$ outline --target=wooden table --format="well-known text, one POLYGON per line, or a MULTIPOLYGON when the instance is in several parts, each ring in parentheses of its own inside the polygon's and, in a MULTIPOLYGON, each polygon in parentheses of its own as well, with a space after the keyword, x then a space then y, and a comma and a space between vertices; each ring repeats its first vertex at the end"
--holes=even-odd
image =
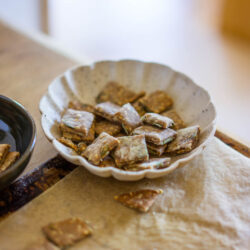
MULTIPOLYGON (((30 175, 29 183, 33 185, 31 189, 35 188, 39 189, 26 199, 20 196, 20 187, 26 196, 27 185, 19 186, 22 181, 17 181, 12 186, 13 189, 17 189, 17 196, 14 200, 22 199, 22 203, 15 205, 12 211, 16 210, 26 202, 32 199, 51 186, 71 171, 75 167, 58 157, 44 165, 44 163, 56 155, 56 151, 45 137, 40 124, 40 113, 38 105, 41 97, 46 91, 49 84, 55 77, 63 72, 68 68, 73 66, 77 63, 67 58, 16 32, 0 23, 0 94, 7 96, 16 100, 25 106, 34 118, 37 128, 37 140, 33 156, 23 175, 26 173, 25 178, 30 175), (41 173, 46 173, 42 183, 40 181, 41 173), (35 169, 35 168, 42 164, 42 167, 35 169), (26 174, 32 170, 32 174, 26 174)), ((216 130, 216 136, 227 144, 248 157, 250 157, 250 149, 246 146, 229 137, 222 132, 216 130)))
POLYGON ((44 135, 40 123, 39 100, 46 91, 49 84, 57 75, 63 72, 68 68, 76 64, 76 63, 42 46, 28 38, 14 31, 0 23, 0 94, 1 94, 14 99, 26 107, 34 119, 37 127, 37 140, 33 156, 25 172, 29 171, 41 163, 56 155, 56 152, 44 135))

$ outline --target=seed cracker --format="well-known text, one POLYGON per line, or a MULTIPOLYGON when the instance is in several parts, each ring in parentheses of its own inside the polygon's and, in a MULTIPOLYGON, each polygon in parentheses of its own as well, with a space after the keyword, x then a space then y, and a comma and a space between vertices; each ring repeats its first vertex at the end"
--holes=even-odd
POLYGON ((140 116, 143 116, 146 112, 146 111, 142 103, 141 102, 142 98, 139 99, 132 103, 134 104, 132 104, 133 106, 140 116))
POLYGON ((48 224, 48 225, 43 227, 42 229, 47 238, 55 244, 60 247, 64 247, 71 246, 77 242, 88 236, 92 234, 92 231, 90 227, 83 221, 78 218, 71 218, 66 220, 58 222, 48 224))
POLYGON ((149 157, 146 144, 144 135, 137 135, 133 136, 127 136, 116 138, 118 139, 120 143, 115 150, 113 156, 115 160, 116 165, 119 167, 123 166, 127 164, 133 164, 139 162, 148 161, 149 157))
POLYGON ((104 132, 98 136, 92 144, 87 147, 83 154, 90 162, 96 165, 99 165, 100 163, 110 152, 112 150, 119 144, 119 140, 116 138, 104 132))
POLYGON ((169 128, 166 129, 162 129, 154 127, 152 126, 144 125, 140 127, 139 127, 134 130, 132 134, 135 135, 145 135, 146 141, 147 141, 156 145, 163 145, 171 142, 172 141, 176 138, 176 132, 173 130, 169 128))
POLYGON ((93 113, 94 111, 94 107, 93 105, 81 103, 80 101, 74 100, 75 101, 70 101, 68 105, 68 108, 71 109, 77 110, 90 112, 93 113))
POLYGON ((79 132, 83 135, 88 135, 90 129, 94 121, 94 116, 92 113, 84 111, 75 110, 71 109, 67 109, 63 116, 61 120, 63 124, 67 127, 72 129, 77 132, 79 132))
POLYGON ((141 212, 147 212, 151 206, 152 206, 156 199, 158 195, 163 193, 163 190, 160 189, 156 190, 144 189, 146 190, 138 190, 138 191, 121 194, 117 196, 114 196, 114 199, 124 205, 130 208, 132 208, 141 212))
POLYGON ((144 123, 154 126, 162 128, 167 128, 173 126, 174 123, 173 120, 167 117, 154 113, 146 113, 141 119, 143 122, 144 123))
POLYGON ((4 161, 3 162, 1 166, 0 164, 0 173, 4 171, 13 165, 19 157, 20 155, 20 153, 18 152, 8 152, 7 156, 6 156, 4 161))
POLYGON ((106 156, 103 160, 103 162, 102 160, 98 166, 101 167, 116 167, 115 164, 114 160, 110 156, 106 156))
POLYGON ((70 128, 69 128, 63 124, 60 124, 60 128, 62 132, 63 137, 72 140, 74 142, 80 142, 91 143, 95 138, 95 124, 93 121, 92 126, 89 130, 89 132, 86 136, 70 128))
POLYGON ((137 127, 141 125, 142 123, 139 115, 132 105, 130 103, 126 103, 128 104, 123 105, 115 115, 115 120, 120 123, 121 123, 124 130, 128 135, 137 127))
POLYGON ((77 145, 77 151, 80 155, 81 154, 86 150, 87 146, 84 142, 79 142, 77 145))
POLYGON ((173 101, 172 98, 169 97, 166 92, 158 90, 154 92, 145 97, 140 100, 141 103, 148 112, 160 113, 168 109, 173 105, 173 101))
POLYGON ((150 155, 159 156, 160 156, 164 153, 167 146, 167 144, 161 145, 156 145, 152 143, 147 142, 147 148, 150 155))
POLYGON ((177 130, 181 129, 185 127, 185 124, 183 120, 182 119, 175 110, 171 110, 161 113, 162 116, 165 116, 173 120, 174 122, 173 129, 177 130))
POLYGON ((10 149, 10 145, 8 144, 0 144, 0 165, 3 163, 10 149))
POLYGON ((136 93, 121 85, 116 82, 108 82, 103 89, 99 94, 96 99, 97 104, 98 103, 105 102, 109 101, 121 106, 127 103, 132 102, 133 102, 140 97, 146 94, 145 93, 144 91, 143 91, 139 93, 136 93))
POLYGON ((62 137, 61 136, 58 140, 58 141, 68 147, 69 147, 77 152, 78 151, 78 147, 77 146, 72 140, 62 137))
POLYGON ((121 107, 113 103, 109 102, 105 102, 103 103, 97 104, 95 107, 95 114, 96 114, 110 121, 115 121, 114 116, 119 110, 120 108, 121 107))
POLYGON ((102 133, 103 132, 109 133, 108 134, 113 136, 118 134, 121 130, 122 128, 119 124, 113 123, 107 120, 102 120, 97 122, 96 121, 95 129, 95 133, 98 135, 102 133))
POLYGON ((190 152, 192 150, 195 148, 199 140, 200 131, 200 127, 198 126, 191 126, 193 127, 189 127, 181 129, 177 131, 177 136, 175 140, 169 144, 166 150, 166 153, 169 155, 178 155, 190 152))

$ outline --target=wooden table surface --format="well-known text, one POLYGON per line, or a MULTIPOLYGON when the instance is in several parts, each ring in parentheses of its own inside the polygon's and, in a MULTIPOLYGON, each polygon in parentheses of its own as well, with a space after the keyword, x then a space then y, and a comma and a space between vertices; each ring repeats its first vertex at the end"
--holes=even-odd
POLYGON ((26 172, 34 168, 41 163, 56 155, 56 152, 43 133, 40 122, 39 100, 46 91, 47 87, 54 78, 76 63, 44 47, 24 36, 14 31, 0 23, 0 94, 14 99, 22 104, 31 114, 35 121, 37 129, 37 139, 33 155, 30 162, 25 171, 26 172))
MULTIPOLYGON (((56 155, 56 151, 48 141, 43 132, 40 123, 39 101, 50 83, 55 77, 76 64, 77 63, 61 55, 22 35, 0 23, 0 94, 1 94, 14 99, 24 105, 33 117, 37 127, 37 140, 34 152, 30 162, 25 171, 25 173, 33 169, 40 164, 46 161, 56 155)), ((221 132, 217 131, 216 136, 232 147, 249 157, 250 156, 250 152, 249 148, 229 138, 221 132)))

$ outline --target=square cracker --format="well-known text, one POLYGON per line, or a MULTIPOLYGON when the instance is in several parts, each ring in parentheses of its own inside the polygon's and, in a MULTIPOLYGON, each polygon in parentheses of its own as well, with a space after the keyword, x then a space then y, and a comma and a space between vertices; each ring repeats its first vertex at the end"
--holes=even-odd
POLYGON ((171 158, 167 157, 163 158, 152 158, 147 161, 148 162, 139 163, 131 165, 127 165, 122 169, 129 171, 140 171, 148 169, 160 169, 168 167, 171 161, 171 158))
POLYGON ((120 143, 115 150, 113 156, 115 160, 116 165, 119 167, 123 166, 127 164, 133 164, 139 162, 147 161, 149 158, 146 144, 144 135, 137 135, 133 136, 130 136, 118 137, 118 139, 120 143))
POLYGON ((59 142, 68 147, 72 149, 77 152, 78 151, 78 147, 77 146, 72 140, 62 137, 61 136, 58 140, 59 142))
POLYGON ((130 208, 132 208, 141 212, 147 212, 151 206, 152 206, 156 199, 158 195, 163 193, 163 190, 160 189, 156 190, 144 189, 146 190, 138 190, 133 192, 125 193, 119 195, 114 197, 115 200, 126 206, 130 208))
POLYGON ((152 143, 147 142, 147 148, 150 155, 160 156, 164 153, 167 146, 167 144, 161 145, 156 145, 152 143))
POLYGON ((95 107, 95 114, 100 116, 110 121, 115 121, 114 116, 118 111, 120 108, 121 107, 113 103, 109 102, 105 102, 103 103, 97 104, 95 107))
POLYGON ((92 231, 88 225, 83 221, 78 218, 71 218, 66 220, 49 224, 43 227, 42 229, 47 238, 55 244, 60 247, 63 247, 70 246, 81 240, 92 233, 92 231))
POLYGON ((89 129, 89 133, 87 135, 83 135, 83 134, 76 131, 75 130, 68 127, 61 123, 60 126, 60 128, 62 132, 63 137, 73 141, 74 142, 80 142, 91 143, 95 138, 95 122, 93 122, 91 128, 89 129))
POLYGON ((137 127, 141 125, 142 123, 139 115, 132 105, 130 103, 126 103, 128 104, 123 105, 115 115, 114 117, 117 122, 121 123, 124 130, 128 135, 137 127))
POLYGON ((83 154, 88 160, 89 161, 95 165, 99 165, 102 160, 108 155, 110 151, 116 147, 119 143, 118 139, 109 135, 109 134, 106 133, 104 132, 98 136, 92 144, 87 147, 83 154))
POLYGON ((152 126, 144 125, 140 127, 139 127, 134 130, 132 134, 135 135, 145 135, 146 141, 152 143, 156 145, 163 145, 168 143, 172 141, 176 138, 176 131, 173 130, 169 128, 165 129, 160 129, 152 126))
POLYGON ((10 149, 10 145, 8 144, 0 144, 0 165, 3 163, 10 149))
POLYGON ((93 105, 81 103, 80 101, 74 100, 72 101, 70 101, 68 105, 68 108, 71 109, 85 111, 93 113, 94 111, 94 107, 93 105))
POLYGON ((174 123, 172 119, 169 118, 155 113, 147 113, 140 119, 144 122, 143 123, 147 124, 161 128, 167 128, 173 126, 174 123))
POLYGON ((109 133, 108 134, 113 136, 118 134, 121 130, 122 129, 120 125, 115 123, 113 123, 107 120, 100 120, 102 121, 97 121, 95 125, 95 133, 98 135, 102 133, 103 132, 109 133))
POLYGON ((178 155, 190 152, 192 150, 195 148, 199 140, 200 131, 200 127, 198 126, 191 126, 193 127, 189 127, 181 129, 177 131, 177 136, 175 140, 169 144, 166 150, 166 153, 169 155, 178 155))
POLYGON ((173 104, 173 100, 168 96, 166 92, 159 90, 158 90, 154 92, 145 97, 140 100, 141 103, 147 111, 156 113, 160 113, 170 108, 173 104))
POLYGON ((139 93, 138 94, 119 84, 115 82, 108 82, 103 89, 99 94, 96 99, 96 102, 99 103, 109 101, 121 106, 125 104, 130 102, 134 102, 135 100, 144 95, 145 95, 145 92, 144 91, 139 93))
POLYGON ((185 124, 183 120, 182 119, 175 110, 171 110, 161 113, 162 116, 165 116, 173 120, 174 122, 173 129, 178 130, 185 127, 185 124))
POLYGON ((86 150, 87 146, 84 142, 79 142, 77 145, 77 151, 80 155, 81 154, 86 150))
POLYGON ((115 163, 112 157, 108 156, 106 156, 103 160, 98 166, 101 167, 116 167, 115 163))
POLYGON ((74 130, 76 132, 78 132, 85 136, 88 135, 90 129, 94 121, 94 116, 92 113, 84 111, 75 110, 71 109, 67 109, 63 116, 62 117, 61 122, 67 127, 74 130))
POLYGON ((146 112, 146 111, 142 103, 141 104, 141 99, 143 98, 141 98, 139 99, 132 103, 134 104, 132 104, 133 106, 140 116, 143 116, 146 112))
POLYGON ((19 157, 20 155, 20 153, 18 152, 8 152, 7 156, 6 156, 4 161, 3 162, 0 166, 0 173, 4 171, 13 165, 19 157))

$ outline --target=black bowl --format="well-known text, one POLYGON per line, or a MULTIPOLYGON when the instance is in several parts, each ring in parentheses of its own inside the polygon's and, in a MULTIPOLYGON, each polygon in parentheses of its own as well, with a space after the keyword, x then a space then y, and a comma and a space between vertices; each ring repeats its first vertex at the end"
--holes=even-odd
POLYGON ((8 98, 4 96, 0 95, 0 144, 6 143, 11 145, 11 151, 16 151, 20 152, 20 158, 10 167, 6 170, 0 174, 0 190, 6 187, 15 179, 20 175, 27 165, 29 161, 33 151, 36 139, 36 129, 35 124, 31 116, 23 106, 17 102, 8 98))

